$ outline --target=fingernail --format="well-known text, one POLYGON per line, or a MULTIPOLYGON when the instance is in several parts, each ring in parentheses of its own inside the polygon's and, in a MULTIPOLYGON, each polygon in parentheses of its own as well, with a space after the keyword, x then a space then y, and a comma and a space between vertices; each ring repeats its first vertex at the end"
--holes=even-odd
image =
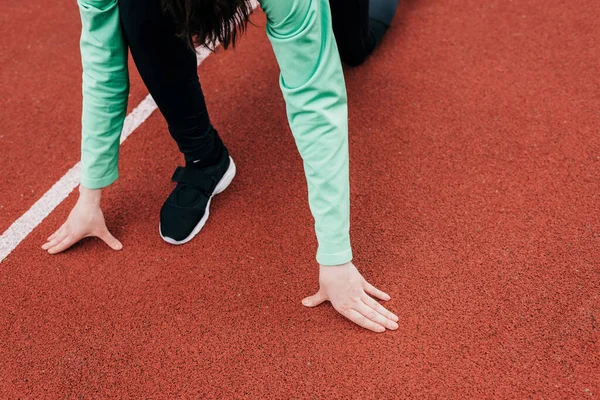
POLYGON ((399 321, 399 320, 398 316, 395 315, 394 314, 392 319, 397 322, 399 321))
POLYGON ((392 325, 392 329, 396 330, 399 327, 398 324, 394 323, 390 324, 392 325))

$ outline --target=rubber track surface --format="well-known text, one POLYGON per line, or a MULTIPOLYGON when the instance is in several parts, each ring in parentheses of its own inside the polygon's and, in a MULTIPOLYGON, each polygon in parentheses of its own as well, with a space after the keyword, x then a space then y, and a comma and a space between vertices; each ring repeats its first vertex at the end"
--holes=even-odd
MULTIPOLYGON (((104 207, 109 226, 126 247, 115 253, 96 240, 87 240, 62 255, 48 256, 38 246, 66 217, 76 198, 73 194, 0 265, 0 398, 249 398, 584 399, 600 397, 600 99, 598 71, 600 48, 597 21, 599 1, 407 0, 401 5, 392 30, 374 56, 363 67, 346 70, 350 107, 352 230, 356 264, 367 278, 393 296, 388 306, 402 318, 399 331, 376 335, 352 326, 327 305, 308 311, 299 301, 316 289, 315 243, 301 162, 288 128, 277 80, 278 69, 266 37, 262 13, 237 49, 211 56, 199 69, 212 117, 238 164, 239 174, 231 187, 214 201, 210 220, 202 234, 188 245, 173 248, 158 236, 158 212, 172 185, 168 178, 181 160, 159 113, 153 115, 122 146, 121 179, 106 192, 104 207)), ((8 1, 1 20, 0 93, 2 168, 0 228, 5 229, 78 160, 80 85, 78 16, 73 1, 27 2, 8 1)), ((139 103, 146 91, 134 75, 131 104, 139 103)))

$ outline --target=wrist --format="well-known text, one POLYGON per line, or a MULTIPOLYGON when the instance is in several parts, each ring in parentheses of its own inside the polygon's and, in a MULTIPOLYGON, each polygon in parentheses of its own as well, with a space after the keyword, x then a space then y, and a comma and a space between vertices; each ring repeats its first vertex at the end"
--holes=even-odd
POLYGON ((86 204, 99 205, 101 199, 102 189, 92 189, 86 188, 80 184, 79 190, 80 194, 79 199, 80 202, 84 202, 86 204))

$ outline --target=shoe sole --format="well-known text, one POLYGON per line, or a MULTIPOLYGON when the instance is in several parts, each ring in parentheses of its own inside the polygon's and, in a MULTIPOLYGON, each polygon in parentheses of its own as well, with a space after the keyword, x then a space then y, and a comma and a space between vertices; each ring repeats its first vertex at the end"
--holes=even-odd
POLYGON ((175 245, 181 245, 190 241, 202 230, 208 219, 210 212, 210 205, 213 197, 218 194, 222 193, 230 185, 236 174, 236 167, 233 159, 229 156, 230 164, 226 172, 216 186, 206 205, 204 216, 202 218, 187 237, 179 241, 162 235, 161 227, 159 222, 159 232, 162 239, 166 242, 175 245))

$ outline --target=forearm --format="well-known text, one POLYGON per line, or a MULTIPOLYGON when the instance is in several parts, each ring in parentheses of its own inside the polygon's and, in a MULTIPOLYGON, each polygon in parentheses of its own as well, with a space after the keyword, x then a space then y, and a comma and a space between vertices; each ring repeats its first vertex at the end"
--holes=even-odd
POLYGON ((301 0, 263 0, 262 5, 269 19, 267 31, 281 69, 280 85, 286 101, 288 118, 299 151, 303 159, 308 186, 310 207, 315 220, 315 228, 319 246, 317 257, 319 263, 325 265, 337 265, 346 263, 352 259, 349 231, 349 187, 347 101, 342 68, 332 30, 328 0, 315 0, 308 2, 301 0))
POLYGON ((126 113, 129 88, 127 64, 127 47, 122 37, 117 0, 78 0, 82 24, 82 31, 80 43, 83 71, 82 89, 83 97, 81 159, 82 172, 81 183, 84 187, 94 189, 109 185, 117 179, 118 173, 117 167, 121 132, 126 113))

